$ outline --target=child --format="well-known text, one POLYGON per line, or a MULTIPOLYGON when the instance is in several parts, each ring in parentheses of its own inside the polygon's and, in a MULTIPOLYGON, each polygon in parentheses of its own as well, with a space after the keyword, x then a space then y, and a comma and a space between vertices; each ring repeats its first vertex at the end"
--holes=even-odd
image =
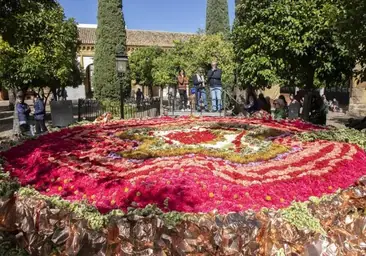
POLYGON ((196 108, 196 88, 192 88, 190 92, 191 92, 190 96, 190 100, 191 110, 195 110, 196 108))
POLYGON ((40 95, 36 94, 35 95, 34 110, 35 108, 34 114, 36 134, 39 134, 47 132, 48 130, 45 124, 45 107, 43 101, 39 96, 40 95))

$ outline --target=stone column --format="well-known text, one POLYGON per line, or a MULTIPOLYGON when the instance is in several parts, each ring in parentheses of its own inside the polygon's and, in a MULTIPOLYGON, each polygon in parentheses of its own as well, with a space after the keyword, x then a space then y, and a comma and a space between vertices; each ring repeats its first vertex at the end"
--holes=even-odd
POLYGON ((360 83, 359 83, 354 79, 351 84, 350 97, 349 114, 355 116, 362 117, 366 116, 366 82, 360 83))

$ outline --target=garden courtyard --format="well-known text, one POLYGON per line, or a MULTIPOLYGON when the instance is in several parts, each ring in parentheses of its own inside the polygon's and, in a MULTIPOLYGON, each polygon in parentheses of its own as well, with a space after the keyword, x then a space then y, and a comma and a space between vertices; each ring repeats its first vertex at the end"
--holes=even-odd
POLYGON ((269 1, 233 0, 182 1, 179 8, 172 1, 72 0, 4 0, 0 10, 0 256, 114 256, 118 255, 139 256, 298 256, 366 256, 366 98, 366 17, 366 2, 362 0, 308 0, 304 1, 274 0, 269 1))
POLYGON ((71 250, 77 246, 79 253, 88 252, 98 253, 107 250, 122 254, 135 252, 158 255, 167 250, 174 255, 202 252, 211 255, 265 255, 274 250, 310 255, 321 252, 345 254, 349 251, 362 253, 362 246, 366 185, 364 177, 366 173, 366 136, 362 132, 341 128, 316 126, 299 120, 282 120, 223 117, 200 117, 187 115, 182 117, 165 117, 116 121, 85 124, 63 129, 29 140, 3 144, 0 195, 1 224, 7 232, 22 230, 23 237, 16 239, 34 254, 39 254, 38 248, 48 249, 53 247, 71 250))

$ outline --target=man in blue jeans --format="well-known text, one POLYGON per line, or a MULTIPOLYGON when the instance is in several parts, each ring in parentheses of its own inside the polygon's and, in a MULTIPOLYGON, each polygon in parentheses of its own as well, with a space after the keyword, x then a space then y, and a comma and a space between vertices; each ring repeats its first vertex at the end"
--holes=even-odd
POLYGON ((212 103, 212 111, 214 112, 221 111, 222 109, 222 84, 221 80, 222 74, 222 70, 217 68, 217 62, 212 62, 211 66, 212 68, 208 73, 208 75, 207 75, 210 88, 212 103))

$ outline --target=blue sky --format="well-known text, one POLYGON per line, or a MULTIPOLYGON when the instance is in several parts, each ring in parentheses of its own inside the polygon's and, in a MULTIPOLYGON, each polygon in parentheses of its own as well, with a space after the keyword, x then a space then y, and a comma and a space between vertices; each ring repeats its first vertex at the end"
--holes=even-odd
MULTIPOLYGON (((123 0, 123 8, 126 24, 129 29, 140 29, 179 32, 197 32, 198 28, 205 28, 206 6, 206 0, 127 0, 123 0)), ((98 0, 58 0, 65 10, 66 17, 74 17, 79 24, 97 24, 97 4, 98 0)), ((232 22, 234 15, 234 0, 229 0, 229 9, 231 21, 232 22)))

